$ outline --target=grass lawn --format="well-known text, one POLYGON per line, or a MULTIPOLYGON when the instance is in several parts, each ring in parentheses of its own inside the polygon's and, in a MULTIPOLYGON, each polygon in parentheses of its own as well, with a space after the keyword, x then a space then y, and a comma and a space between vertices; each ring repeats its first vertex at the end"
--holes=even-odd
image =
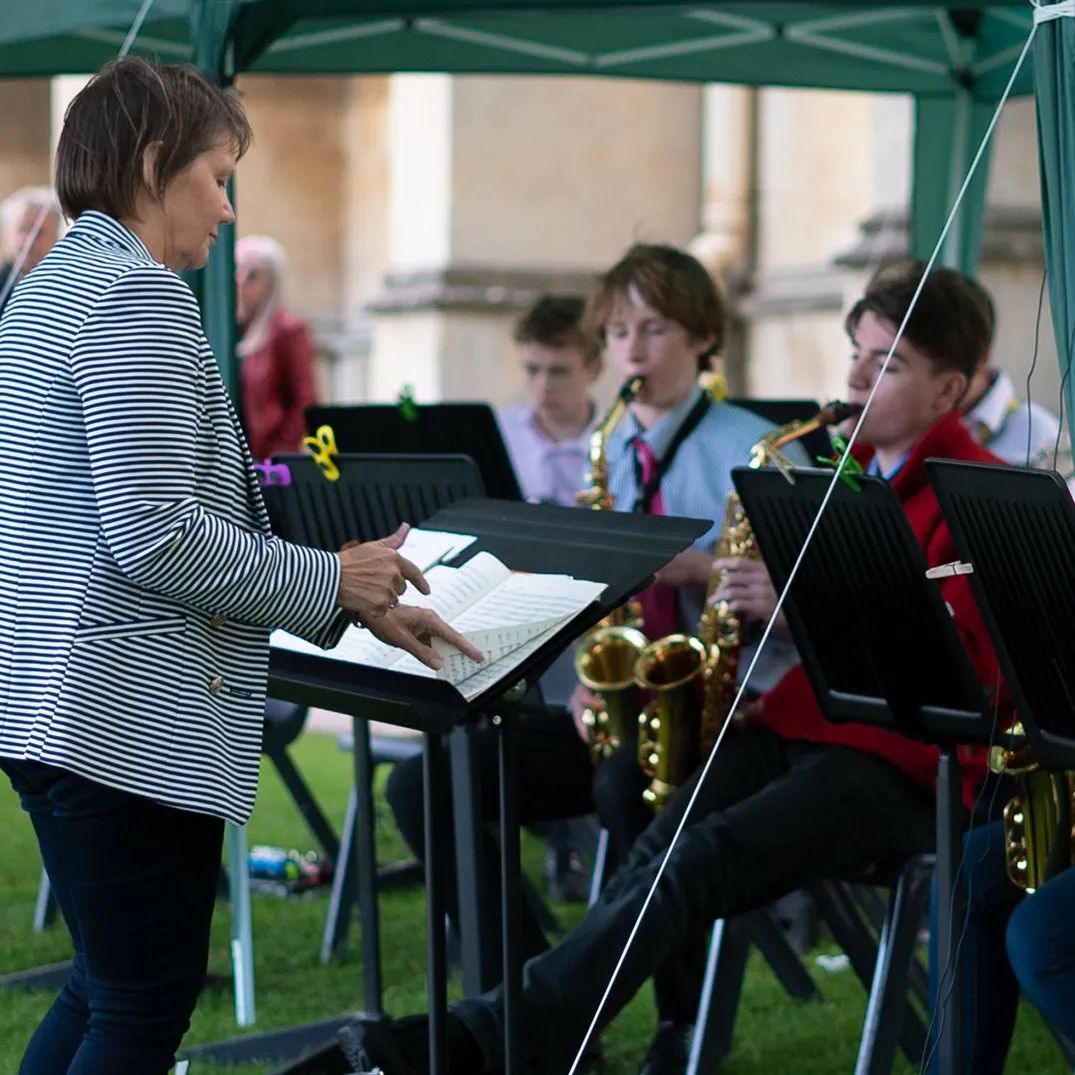
MULTIPOLYGON (((800 1075, 841 1075, 852 1070, 864 1005, 863 992, 849 970, 826 974, 810 962, 825 999, 819 1003, 790 1002, 765 965, 756 958, 749 968, 741 1005, 734 1051, 720 1070, 728 1075, 796 1072, 800 1075)), ((293 901, 253 894, 258 1030, 344 1013, 359 1004, 360 943, 353 935, 343 961, 328 968, 318 965, 317 956, 327 902, 323 895, 293 901)), ((32 832, 5 780, 0 792, 0 823, 4 852, 0 873, 0 975, 65 958, 70 950, 61 925, 37 936, 30 927, 40 865, 32 832)), ((424 896, 418 888, 386 892, 381 900, 385 1006, 396 1015, 424 1009, 424 896)), ((349 784, 350 758, 338 752, 332 737, 307 734, 295 745, 294 754, 331 819, 342 819, 349 784)), ((250 841, 305 849, 313 845, 302 821, 271 770, 266 770, 249 834, 250 841)), ((647 989, 605 1031, 606 1075, 634 1075, 655 1021, 647 989)), ((15 1075, 26 1041, 52 999, 39 993, 0 993, 0 1075, 15 1075)), ((1024 1004, 1007 1072, 1058 1075, 1066 1070, 1051 1038, 1035 1012, 1024 1004)), ((195 1013, 187 1045, 235 1035, 230 987, 220 984, 207 988, 195 1013)), ((228 953, 229 913, 222 904, 214 920, 210 972, 226 979, 230 972, 228 953)), ((383 861, 402 857, 402 847, 383 802, 379 797, 378 840, 383 861)), ((191 1075, 247 1075, 268 1070, 266 1064, 230 1067, 196 1064, 191 1075)), ((537 869, 542 850, 537 841, 526 839, 523 853, 532 869, 537 869)), ((581 910, 564 905, 554 908, 565 925, 577 920, 581 910)), ((900 1056, 895 1070, 904 1074, 915 1070, 900 1056)))

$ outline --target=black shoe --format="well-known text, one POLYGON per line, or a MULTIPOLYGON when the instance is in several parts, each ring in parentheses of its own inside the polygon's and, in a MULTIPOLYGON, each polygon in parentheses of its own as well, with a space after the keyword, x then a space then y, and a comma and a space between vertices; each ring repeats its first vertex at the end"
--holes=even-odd
POLYGON ((384 1023, 358 1022, 341 1028, 338 1032, 339 1043, 348 1061, 359 1075, 426 1075, 429 1067, 427 1056, 423 1057, 422 1052, 427 1049, 427 1021, 424 1016, 411 1019, 384 1023))
MULTIPOLYGON (((428 1020, 427 1015, 417 1015, 386 1022, 357 1022, 344 1027, 338 1032, 340 1045, 348 1061, 360 1075, 379 1073, 383 1075, 429 1075, 428 1020)), ((446 1022, 448 1075, 480 1075, 485 1070, 480 1050, 471 1033, 458 1017, 449 1011, 446 1022)))
POLYGON ((639 1075, 682 1075, 686 1072, 693 1029, 693 1025, 678 1023, 669 1020, 660 1022, 656 1033, 639 1070, 639 1075))
POLYGON ((546 853, 544 865, 546 895, 553 901, 585 903, 589 901, 590 878, 577 851, 569 849, 558 849, 550 848, 546 853))

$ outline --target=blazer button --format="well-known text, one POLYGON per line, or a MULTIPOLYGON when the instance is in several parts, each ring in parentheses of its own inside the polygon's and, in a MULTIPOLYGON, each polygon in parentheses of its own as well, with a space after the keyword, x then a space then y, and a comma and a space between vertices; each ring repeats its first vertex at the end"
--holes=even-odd
POLYGON ((210 693, 215 695, 220 693, 224 686, 224 680, 223 676, 217 675, 209 684, 208 689, 210 693))
POLYGON ((221 613, 217 613, 212 615, 208 621, 210 628, 216 629, 224 625, 227 621, 227 617, 221 613))

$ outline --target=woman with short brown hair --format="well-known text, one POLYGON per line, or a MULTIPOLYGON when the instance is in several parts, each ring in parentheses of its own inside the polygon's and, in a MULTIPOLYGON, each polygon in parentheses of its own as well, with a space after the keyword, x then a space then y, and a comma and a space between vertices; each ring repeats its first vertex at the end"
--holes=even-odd
POLYGON ((427 611, 397 605, 408 580, 426 590, 421 574, 396 551, 405 533, 333 553, 288 544, 272 536, 250 457, 202 328, 197 303, 177 272, 204 266, 220 228, 234 221, 226 186, 251 134, 238 102, 190 69, 127 58, 103 70, 69 106, 57 153, 57 194, 74 225, 14 293, 0 325, 0 465, 6 484, 0 503, 0 762, 31 818, 49 878, 71 934, 75 953, 71 977, 29 1042, 20 1075, 164 1075, 185 1032, 204 977, 225 818, 242 824, 251 812, 257 783, 270 629, 279 626, 322 645, 335 644, 348 620, 358 616, 375 634, 436 666, 427 636, 437 633, 472 653, 463 640, 427 611))

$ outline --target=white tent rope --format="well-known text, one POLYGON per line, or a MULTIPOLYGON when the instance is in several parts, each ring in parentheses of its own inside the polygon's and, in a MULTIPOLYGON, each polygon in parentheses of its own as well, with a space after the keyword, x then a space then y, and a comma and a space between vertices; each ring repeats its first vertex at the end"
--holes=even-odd
MULTIPOLYGON (((27 236, 18 251, 6 279, 0 289, 0 310, 4 307, 7 299, 19 278, 31 248, 36 240, 49 214, 55 211, 54 207, 46 205, 41 208, 27 236)), ((124 40, 117 57, 121 58, 127 55, 136 40, 139 31, 155 0, 144 0, 124 40)))
POLYGON ((118 54, 118 59, 126 56, 132 47, 147 16, 155 0, 143 0, 143 4, 136 16, 125 38, 118 54))
MULTIPOLYGON (((751 676, 778 617, 819 524, 843 471, 878 388, 904 333, 926 281, 935 264, 982 157, 990 141, 1002 110, 1034 40, 1037 24, 1036 19, 987 128, 909 305, 835 470, 831 481, 784 588, 780 594, 735 697, 652 883, 569 1071, 567 1075, 575 1075, 582 1060, 584 1051, 598 1024, 602 1012, 659 884, 715 757, 722 743, 751 676)), ((1075 0, 1064 1, 1075 9, 1075 0)))
POLYGON ((1034 10, 1034 25, 1064 17, 1075 17, 1075 0, 1061 0, 1057 3, 1049 4, 1044 4, 1037 0, 1031 0, 1034 10))

